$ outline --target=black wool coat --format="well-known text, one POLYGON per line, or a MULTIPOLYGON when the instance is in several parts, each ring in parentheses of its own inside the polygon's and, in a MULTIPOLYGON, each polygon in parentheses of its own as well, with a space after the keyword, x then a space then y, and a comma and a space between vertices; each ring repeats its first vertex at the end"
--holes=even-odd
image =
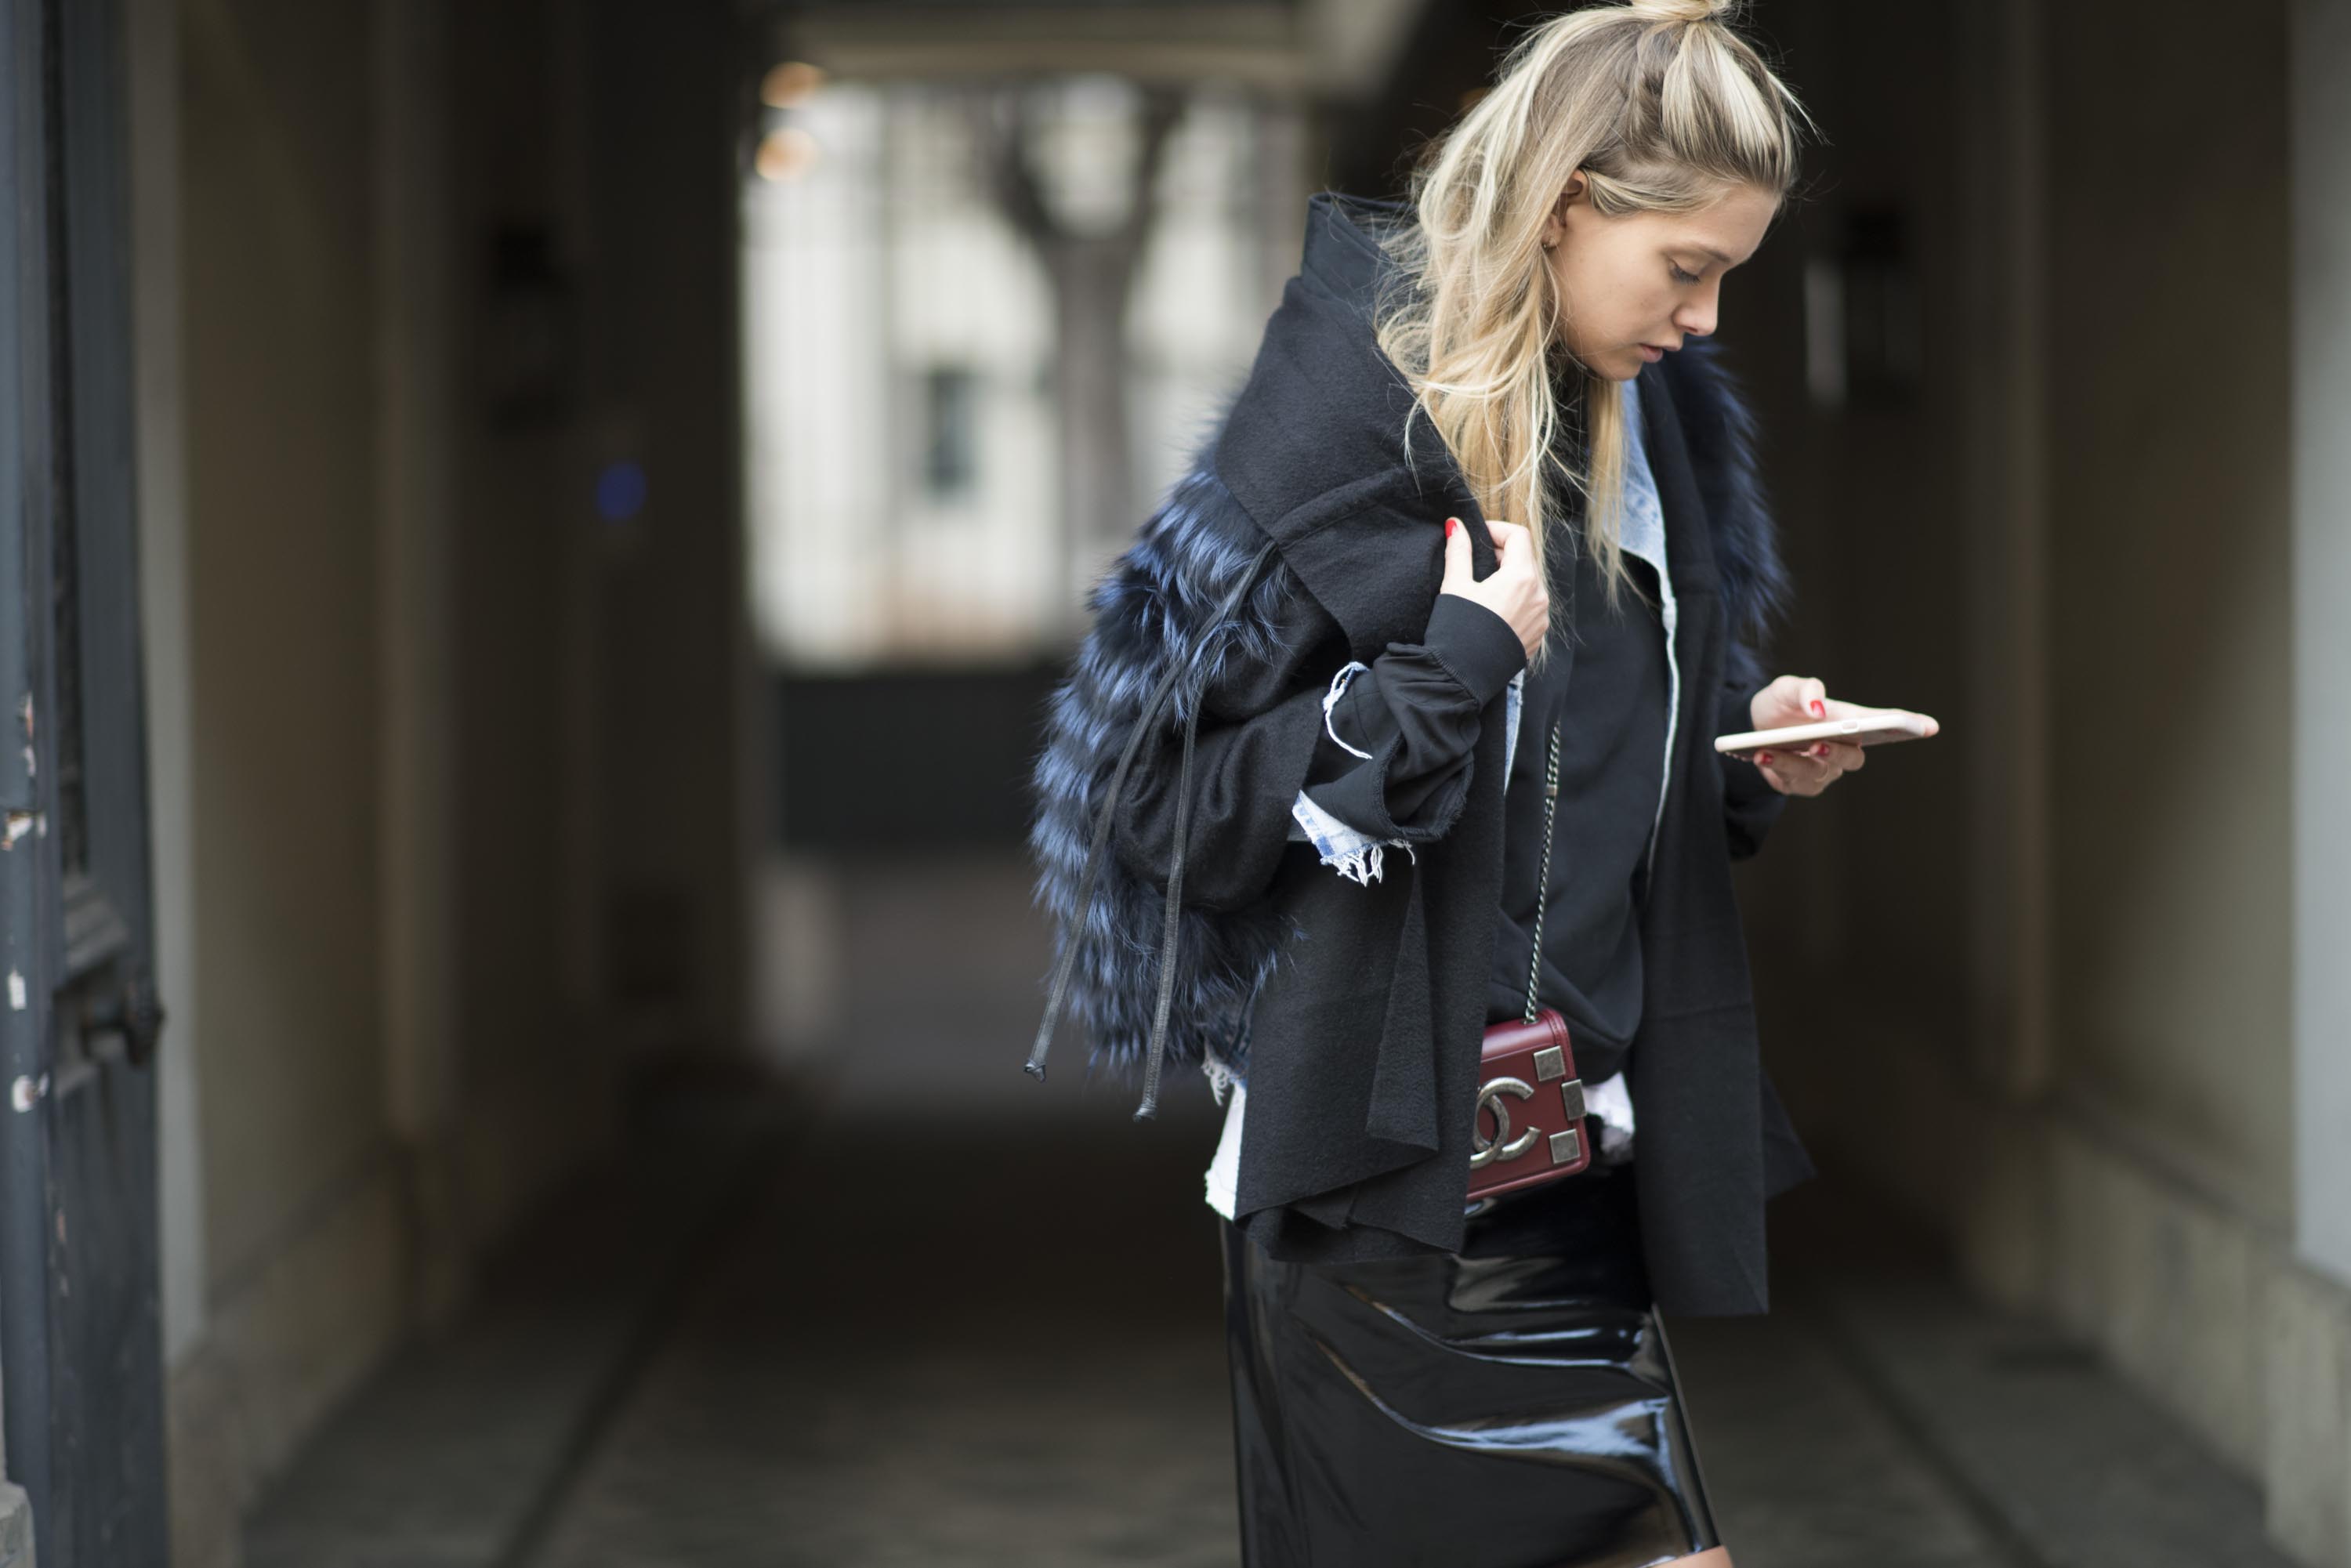
MULTIPOLYGON (((1463 518, 1480 577, 1497 565, 1480 512, 1449 452, 1412 408, 1409 389, 1373 340, 1373 292, 1393 268, 1371 240, 1374 225, 1409 216, 1403 204, 1322 191, 1310 198, 1305 249, 1244 383, 1166 498, 1088 598, 1093 623, 1051 705, 1032 777, 1037 900, 1055 921, 1057 957, 1076 943, 1068 1001, 1102 1063, 1134 1066, 1150 1032, 1173 843, 1182 720, 1197 710, 1167 1051, 1170 1064, 1245 1063, 1249 1092, 1236 1216, 1255 1241, 1280 1259, 1338 1261, 1458 1248, 1501 880, 1506 703, 1493 699, 1468 763, 1414 831, 1384 820, 1380 785, 1390 747, 1362 762, 1347 820, 1365 832, 1414 843, 1367 886, 1340 876, 1290 833, 1290 807, 1314 760, 1328 681, 1343 664, 1421 637, 1442 576, 1443 518, 1463 518), (1090 908, 1075 907, 1096 810, 1146 694, 1182 658, 1195 664, 1136 754, 1090 908), (1269 540, 1274 557, 1229 616, 1209 623, 1269 540)), ((1664 509, 1684 699, 1643 925, 1644 1013, 1625 1069, 1639 1120, 1635 1161, 1645 1260, 1657 1303, 1667 1313, 1724 1316, 1768 1310, 1763 1204, 1813 1170, 1761 1067, 1730 862, 1753 853, 1785 801, 1751 766, 1714 753, 1714 735, 1748 727, 1747 701, 1763 682, 1752 644, 1785 580, 1754 468, 1751 418, 1707 341, 1640 371, 1647 450, 1664 509)))

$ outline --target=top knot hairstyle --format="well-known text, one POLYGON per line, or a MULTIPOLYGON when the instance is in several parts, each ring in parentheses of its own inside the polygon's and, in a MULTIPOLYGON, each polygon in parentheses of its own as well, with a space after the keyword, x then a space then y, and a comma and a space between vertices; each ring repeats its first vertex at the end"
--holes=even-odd
MULTIPOLYGON (((1693 211, 1743 185, 1783 198, 1796 180, 1800 130, 1811 129, 1801 105, 1737 28, 1740 0, 1636 0, 1564 12, 1537 25, 1505 53, 1496 79, 1456 125, 1425 149, 1411 175, 1409 205, 1416 221, 1388 225, 1379 242, 1398 266, 1374 310, 1379 345, 1416 391, 1416 408, 1442 435, 1486 515, 1537 523, 1550 516, 1551 468, 1585 497, 1583 532, 1613 601, 1631 579, 1623 560, 1618 512, 1626 444, 1620 387, 1583 367, 1573 376, 1580 409, 1561 408, 1549 354, 1552 322, 1565 313, 1541 243, 1545 222, 1572 175, 1582 171, 1599 214, 1693 211), (1560 459, 1555 441, 1563 413, 1579 414, 1584 454, 1581 467, 1560 459)), ((1543 566, 1546 528, 1531 525, 1538 567, 1543 566)))
POLYGON ((1728 18, 1737 8, 1738 0, 1629 0, 1626 9, 1656 16, 1668 21, 1683 23, 1701 22, 1719 17, 1728 18))

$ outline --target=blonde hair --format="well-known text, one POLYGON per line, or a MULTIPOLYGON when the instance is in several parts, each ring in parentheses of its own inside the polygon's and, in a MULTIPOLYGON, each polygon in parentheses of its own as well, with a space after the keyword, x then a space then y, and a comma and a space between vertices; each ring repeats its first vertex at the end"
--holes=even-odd
POLYGON ((1413 415, 1425 414, 1443 439, 1487 516, 1529 521, 1538 570, 1544 568, 1551 467, 1585 499, 1584 539, 1599 564, 1611 607, 1631 578, 1623 559, 1619 498, 1627 447, 1621 388, 1574 361, 1587 455, 1582 470, 1557 456, 1562 411, 1552 389, 1552 323, 1566 314, 1541 245, 1545 222, 1573 173, 1583 172, 1599 214, 1698 210, 1736 186, 1759 187, 1782 198, 1795 180, 1801 105, 1733 26, 1740 0, 1634 0, 1564 13, 1542 22, 1509 50, 1495 82, 1456 125, 1425 150, 1411 175, 1409 207, 1417 219, 1383 228, 1378 243, 1398 265, 1374 309, 1378 344, 1415 390, 1413 415))

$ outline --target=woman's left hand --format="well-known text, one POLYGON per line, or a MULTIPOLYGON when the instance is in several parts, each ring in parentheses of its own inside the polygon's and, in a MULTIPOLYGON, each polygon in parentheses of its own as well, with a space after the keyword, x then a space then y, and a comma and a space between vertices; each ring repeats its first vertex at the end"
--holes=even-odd
MULTIPOLYGON (((1814 797, 1845 772, 1861 768, 1865 762, 1864 747, 1851 743, 1823 741, 1795 749, 1771 749, 1754 754, 1750 758, 1775 789, 1785 795, 1814 797)), ((1828 698, 1823 683, 1817 678, 1782 674, 1760 690, 1750 702, 1752 728, 1761 730, 1848 717, 1869 711, 1856 705, 1828 698)))

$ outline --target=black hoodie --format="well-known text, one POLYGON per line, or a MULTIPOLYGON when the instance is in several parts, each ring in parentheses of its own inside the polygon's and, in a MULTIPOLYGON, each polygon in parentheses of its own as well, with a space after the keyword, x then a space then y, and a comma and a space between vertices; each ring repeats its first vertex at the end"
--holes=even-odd
MULTIPOLYGON (((1424 821, 1444 784, 1468 763, 1490 695, 1514 677, 1523 680, 1523 710, 1506 789, 1503 891, 1487 1013, 1489 1024, 1520 1017, 1528 1002, 1531 956, 1539 932, 1543 951, 1535 998, 1564 1014, 1583 1081, 1597 1084, 1622 1070, 1642 1006, 1639 915, 1654 820, 1659 811, 1672 674, 1661 623, 1661 597, 1652 563, 1627 551, 1630 583, 1613 610, 1605 601, 1599 565, 1581 545, 1575 492, 1554 487, 1560 517, 1547 557, 1552 614, 1550 659, 1528 668, 1517 634, 1499 614, 1457 596, 1439 594, 1421 641, 1392 643, 1367 666, 1355 666, 1333 702, 1305 793, 1335 817, 1347 809, 1336 797, 1360 783, 1359 754, 1395 746, 1384 781, 1386 814, 1402 824, 1424 821), (1546 795, 1549 729, 1560 727, 1557 804, 1546 795)), ((1368 856, 1348 869, 1364 881, 1368 856)), ((1709 711, 1680 722, 1711 722, 1709 711)))

